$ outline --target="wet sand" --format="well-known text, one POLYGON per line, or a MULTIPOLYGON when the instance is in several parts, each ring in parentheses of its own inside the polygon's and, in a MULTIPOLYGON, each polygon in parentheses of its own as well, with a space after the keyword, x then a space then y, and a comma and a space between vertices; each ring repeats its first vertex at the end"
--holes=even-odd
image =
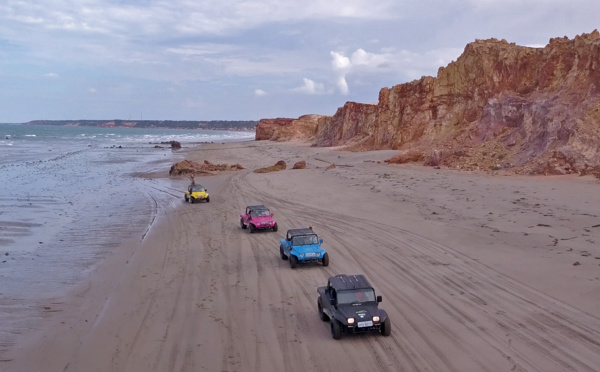
POLYGON ((187 178, 166 181, 168 169, 144 175, 156 183, 151 194, 156 202, 156 218, 142 241, 134 239, 124 243, 68 295, 38 305, 40 319, 1 357, 0 369, 10 371, 324 371, 329 370, 432 371, 595 371, 600 364, 600 231, 598 180, 588 177, 507 177, 413 166, 391 166, 381 162, 395 153, 388 151, 352 153, 298 143, 248 142, 204 145, 187 151, 187 159, 217 163, 240 163, 246 170, 195 179, 209 188, 211 203, 187 204, 182 200, 187 178), (317 287, 325 284, 330 274, 365 274, 383 298, 381 305, 388 313, 393 323, 391 336, 371 335, 349 336, 333 341, 328 324, 321 321, 316 310, 317 287), (293 269, 279 257, 278 240, 289 229, 311 225, 323 240, 330 257, 330 266, 308 265, 293 269), (276 216, 280 231, 251 234, 239 227, 239 213, 249 204, 266 204, 276 216), (278 160, 286 161, 289 169, 295 161, 306 160, 309 169, 257 174, 250 170, 274 164, 278 160))

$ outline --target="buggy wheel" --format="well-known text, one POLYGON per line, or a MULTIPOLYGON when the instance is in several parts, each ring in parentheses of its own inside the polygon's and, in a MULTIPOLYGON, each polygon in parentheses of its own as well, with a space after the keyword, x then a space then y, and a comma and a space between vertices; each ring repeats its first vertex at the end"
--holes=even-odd
POLYGON ((249 226, 250 233, 254 233, 255 231, 255 227, 254 225, 250 223, 249 226))
POLYGON ((185 193, 184 195, 184 198, 185 202, 188 202, 188 197, 185 193))
POLYGON ((240 226, 242 229, 246 229, 247 228, 245 224, 243 222, 243 218, 240 218, 240 226))
POLYGON ((317 302, 318 302, 318 308, 319 316, 322 321, 327 321, 329 320, 329 316, 326 315, 323 311, 323 309, 321 303, 321 299, 319 298, 317 302))
POLYGON ((195 202, 195 198, 190 196, 189 199, 191 204, 194 204, 195 202))
POLYGON ((381 324, 381 334, 384 336, 389 336, 391 333, 391 321, 388 316, 385 321, 381 324))
POLYGON ((206 200, 207 203, 210 202, 210 197, 207 197, 206 200))
POLYGON ((292 255, 291 254, 289 258, 290 262, 290 267, 293 269, 297 267, 298 262, 298 258, 296 256, 292 255))
POLYGON ((334 319, 332 319, 331 324, 331 329, 332 337, 337 340, 341 338, 341 326, 340 322, 334 319))
POLYGON ((329 258, 328 253, 325 253, 323 256, 322 261, 322 265, 325 267, 329 265, 329 258))
POLYGON ((276 232, 278 231, 278 226, 276 222, 273 227, 273 231, 276 232))
POLYGON ((282 245, 280 245, 280 255, 282 260, 288 260, 288 257, 285 255, 284 250, 282 245))

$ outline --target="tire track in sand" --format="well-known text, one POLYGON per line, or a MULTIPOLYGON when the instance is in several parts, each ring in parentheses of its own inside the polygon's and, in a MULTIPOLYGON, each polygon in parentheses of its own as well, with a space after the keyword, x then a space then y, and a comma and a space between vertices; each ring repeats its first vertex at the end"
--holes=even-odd
POLYGON ((397 227, 375 224, 366 219, 308 207, 304 204, 278 197, 252 185, 248 178, 240 176, 241 187, 269 201, 273 209, 279 210, 279 215, 305 216, 305 220, 318 226, 322 236, 330 236, 331 251, 337 253, 331 262, 334 269, 341 260, 345 267, 355 267, 369 276, 388 298, 397 320, 403 319, 405 323, 394 321, 395 327, 406 332, 406 339, 396 341, 398 349, 413 345, 407 354, 414 358, 413 366, 423 366, 423 361, 428 360, 427 367, 439 370, 459 370, 467 366, 482 370, 503 358, 511 368, 528 370, 560 368, 592 372, 599 363, 600 320, 595 318, 504 275, 487 266, 468 257, 449 247, 397 227), (428 336, 427 330, 436 330, 432 334, 442 333, 446 343, 428 336), (451 353, 438 345, 453 344, 451 353), (457 354, 469 361, 455 362, 457 354))

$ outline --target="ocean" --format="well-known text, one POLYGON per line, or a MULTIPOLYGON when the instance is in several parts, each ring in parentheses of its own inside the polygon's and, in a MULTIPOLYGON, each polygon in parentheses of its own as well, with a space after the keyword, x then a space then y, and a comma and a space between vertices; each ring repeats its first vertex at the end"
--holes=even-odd
MULTIPOLYGON (((208 142, 244 141, 254 139, 254 132, 195 130, 44 126, 0 124, 0 351, 36 311, 36 304, 40 299, 58 296, 83 279, 114 249, 126 239, 141 240, 152 222, 170 184, 168 179, 137 177, 136 174, 168 171, 173 163, 183 160, 183 153, 174 149, 167 143, 173 140, 179 141, 184 148, 208 142)), ((181 196, 184 190, 172 190, 173 195, 181 196)))

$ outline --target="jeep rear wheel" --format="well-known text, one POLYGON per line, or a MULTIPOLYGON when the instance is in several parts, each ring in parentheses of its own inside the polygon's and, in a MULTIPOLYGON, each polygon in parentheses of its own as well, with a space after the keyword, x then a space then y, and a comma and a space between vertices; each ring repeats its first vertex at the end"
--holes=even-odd
POLYGON ((280 245, 280 255, 282 260, 286 260, 289 258, 285 255, 284 251, 283 247, 284 246, 280 245))
POLYGON ((340 322, 334 319, 332 319, 331 324, 331 329, 332 337, 337 340, 341 338, 341 326, 340 322))
POLYGON ((391 321, 388 316, 388 318, 381 324, 381 334, 384 336, 389 336, 391 333, 391 321))
POLYGON ((325 267, 329 265, 329 258, 328 253, 325 253, 323 256, 322 261, 322 265, 325 267))
POLYGON ((296 268, 298 263, 298 258, 296 256, 292 255, 289 257, 290 263, 290 265, 292 269, 296 268))
POLYGON ((323 310, 321 303, 321 298, 319 298, 318 301, 318 308, 319 316, 322 321, 327 321, 329 320, 329 316, 324 313, 323 310))

